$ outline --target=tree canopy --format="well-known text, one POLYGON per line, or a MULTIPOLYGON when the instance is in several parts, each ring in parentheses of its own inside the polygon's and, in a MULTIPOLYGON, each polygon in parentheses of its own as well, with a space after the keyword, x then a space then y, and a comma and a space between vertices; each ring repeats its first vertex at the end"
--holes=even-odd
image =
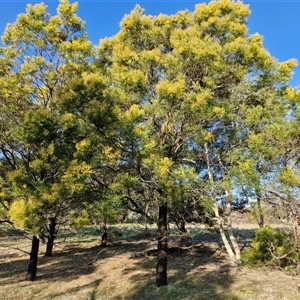
MULTIPOLYGON (((41 236, 48 218, 66 218, 78 224, 96 219, 104 221, 116 220, 124 210, 129 210, 158 223, 161 241, 166 240, 165 212, 183 231, 185 222, 193 218, 205 220, 214 214, 232 264, 238 264, 240 260, 239 248, 231 229, 230 213, 232 208, 242 206, 245 198, 255 201, 265 200, 274 205, 284 205, 296 217, 299 197, 299 135, 297 130, 299 122, 299 92, 291 87, 288 82, 297 63, 294 59, 279 63, 264 47, 262 37, 258 34, 249 35, 247 27, 247 19, 250 13, 248 6, 239 1, 222 0, 196 5, 194 11, 181 11, 174 15, 147 16, 139 4, 121 20, 119 32, 115 36, 104 39, 96 47, 88 40, 84 22, 76 15, 77 5, 61 0, 55 16, 48 15, 46 4, 28 5, 25 13, 19 15, 14 23, 8 25, 2 38, 4 46, 0 48, 0 143, 1 175, 0 214, 22 228, 30 231, 36 236, 41 236)), ((157 284, 166 284, 166 279, 157 284)))

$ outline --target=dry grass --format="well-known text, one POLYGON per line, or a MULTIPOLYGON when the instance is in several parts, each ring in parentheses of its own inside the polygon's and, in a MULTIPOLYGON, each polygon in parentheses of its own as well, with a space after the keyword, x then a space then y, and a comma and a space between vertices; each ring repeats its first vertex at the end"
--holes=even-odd
MULTIPOLYGON (((66 239, 60 239, 51 258, 44 257, 45 246, 41 245, 38 267, 38 276, 36 281, 32 282, 24 281, 29 255, 21 251, 30 251, 30 240, 15 232, 10 232, 0 238, 0 299, 62 299, 67 300, 92 299, 112 299, 116 300, 127 299, 167 299, 178 300, 188 299, 239 300, 266 299, 291 300, 300 299, 300 294, 297 289, 300 284, 299 276, 289 276, 280 270, 268 269, 251 269, 245 268, 231 269, 227 262, 227 257, 215 231, 196 226, 189 228, 194 239, 194 247, 181 251, 174 247, 169 255, 168 268, 168 275, 169 285, 162 288, 155 288, 155 267, 156 263, 155 250, 156 245, 154 233, 149 229, 145 233, 145 227, 124 225, 121 229, 123 233, 122 238, 105 248, 98 248, 99 238, 89 229, 66 233, 66 239)), ((254 233, 250 226, 239 231, 241 244, 248 243, 254 233)), ((171 246, 176 246, 176 235, 173 231, 171 238, 171 246)))

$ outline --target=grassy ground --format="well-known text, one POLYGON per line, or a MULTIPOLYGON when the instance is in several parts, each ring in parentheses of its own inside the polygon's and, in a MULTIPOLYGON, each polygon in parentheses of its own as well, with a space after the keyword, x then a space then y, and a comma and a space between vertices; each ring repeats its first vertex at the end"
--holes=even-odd
MULTIPOLYGON (((24 281, 29 256, 25 253, 30 251, 30 239, 18 232, 8 232, 0 238, 0 299, 16 299, 20 300, 33 299, 62 299, 66 300, 93 299, 107 299, 122 300, 140 299, 147 300, 166 299, 179 300, 190 299, 237 300, 268 299, 293 300, 300 299, 298 288, 300 284, 300 277, 288 275, 278 269, 250 269, 242 267, 238 269, 233 269, 229 267, 226 254, 215 230, 196 226, 190 226, 189 231, 192 238, 188 242, 193 242, 195 246, 179 251, 178 247, 178 236, 175 229, 171 228, 170 243, 172 249, 168 259, 168 286, 161 288, 155 288, 155 270, 156 262, 155 251, 156 245, 155 228, 135 225, 123 225, 118 227, 114 235, 119 238, 105 248, 99 248, 99 238, 96 232, 88 228, 77 231, 65 231, 55 246, 53 256, 49 258, 44 257, 45 245, 41 246, 38 264, 38 276, 36 281, 32 282, 24 281)), ((241 245, 250 242, 254 232, 253 228, 245 228, 239 231, 239 237, 241 245)))

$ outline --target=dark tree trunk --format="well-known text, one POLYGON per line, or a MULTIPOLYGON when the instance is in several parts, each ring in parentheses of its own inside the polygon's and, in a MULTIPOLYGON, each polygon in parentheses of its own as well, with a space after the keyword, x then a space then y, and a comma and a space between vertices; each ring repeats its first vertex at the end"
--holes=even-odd
POLYGON ((56 217, 53 217, 49 218, 49 226, 48 235, 48 239, 47 243, 45 256, 49 257, 52 256, 52 252, 55 238, 56 234, 56 229, 55 231, 56 223, 56 217))
POLYGON ((123 216, 122 217, 119 221, 121 224, 126 223, 129 217, 129 214, 127 210, 123 213, 123 216))
POLYGON ((32 241, 32 245, 30 255, 30 259, 26 276, 26 280, 32 281, 36 278, 37 268, 37 263, 39 247, 39 238, 38 238, 35 236, 33 236, 32 241))
POLYGON ((159 217, 157 225, 158 225, 158 258, 156 270, 156 283, 157 287, 159 287, 167 285, 167 253, 168 247, 167 226, 167 204, 164 204, 159 207, 159 217))
POLYGON ((185 225, 186 225, 185 221, 183 220, 181 220, 179 226, 180 235, 185 235, 187 232, 185 225))
POLYGON ((106 247, 107 245, 108 236, 108 232, 106 224, 107 223, 103 221, 102 223, 101 230, 102 239, 101 240, 101 246, 106 247))
POLYGON ((257 198, 256 206, 254 208, 254 212, 257 223, 260 228, 264 227, 264 217, 263 208, 261 206, 261 195, 260 191, 257 190, 256 192, 257 198))
POLYGON ((186 242, 186 235, 187 231, 185 227, 185 221, 183 220, 181 220, 179 224, 180 237, 180 241, 182 245, 186 242))

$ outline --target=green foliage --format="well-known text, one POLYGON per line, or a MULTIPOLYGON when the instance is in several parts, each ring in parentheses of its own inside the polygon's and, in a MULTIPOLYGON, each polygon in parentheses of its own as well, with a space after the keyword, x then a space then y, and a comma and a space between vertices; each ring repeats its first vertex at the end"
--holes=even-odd
POLYGON ((283 230, 277 229, 273 229, 268 226, 256 230, 255 236, 251 244, 251 249, 247 249, 242 252, 242 258, 241 260, 244 265, 255 266, 259 266, 269 264, 279 264, 282 266, 284 266, 298 262, 300 258, 299 252, 293 252, 289 255, 281 259, 276 259, 275 257, 280 257, 292 250, 296 247, 293 237, 291 234, 283 230))
MULTIPOLYGON (((138 212, 155 211, 158 204, 168 202, 168 208, 182 216, 199 208, 199 204, 210 210, 216 200, 206 201, 213 194, 224 195, 224 189, 229 191, 237 187, 241 190, 245 187, 260 191, 261 176, 268 172, 266 167, 262 175, 256 164, 261 156, 267 159, 277 159, 282 152, 278 149, 273 150, 271 143, 265 144, 265 139, 270 137, 278 139, 283 126, 275 127, 274 123, 283 123, 287 109, 281 95, 296 63, 293 59, 282 63, 277 62, 264 47, 262 38, 259 34, 249 35, 247 31, 247 18, 250 13, 249 7, 240 2, 221 0, 196 5, 194 12, 182 11, 174 15, 147 16, 142 8, 138 5, 121 21, 119 34, 100 42, 98 64, 105 67, 104 73, 110 84, 106 94, 114 100, 117 108, 115 110, 120 127, 116 132, 119 157, 118 165, 114 167, 118 170, 111 187, 115 192, 123 195, 125 204, 131 209, 138 212), (212 180, 207 180, 208 162, 211 166, 212 180), (261 131, 267 126, 272 135, 261 131), (203 156, 205 144, 208 150, 207 157, 203 156)), ((290 97, 295 98, 295 94, 288 90, 290 97)))
POLYGON ((97 201, 89 202, 91 201, 83 201, 81 204, 80 209, 73 212, 70 216, 70 222, 69 222, 71 226, 77 228, 88 225, 94 225, 99 227, 102 222, 109 224, 113 224, 117 223, 119 219, 123 212, 123 210, 120 197, 113 194, 109 194, 104 195, 97 201))
POLYGON ((14 23, 7 26, 3 36, 3 45, 0 49, 0 149, 5 165, 1 185, 9 197, 1 197, 1 211, 11 206, 10 217, 23 228, 38 228, 42 224, 33 215, 66 214, 72 210, 72 221, 77 227, 85 224, 93 218, 113 223, 122 211, 122 205, 145 216, 157 211, 157 206, 167 202, 174 215, 187 218, 205 210, 210 216, 214 204, 226 191, 247 188, 263 194, 262 179, 274 171, 274 186, 281 188, 281 194, 292 199, 298 182, 299 173, 293 162, 298 149, 299 93, 286 85, 296 64, 294 60, 278 63, 263 46, 263 39, 259 34, 249 35, 247 31, 247 18, 250 13, 248 6, 238 1, 221 0, 196 5, 194 12, 182 11, 174 15, 147 16, 138 4, 120 23, 120 31, 115 36, 102 40, 96 49, 88 40, 84 22, 75 14, 79 4, 61 0, 54 16, 49 15, 46 4, 28 5, 25 13, 19 15, 14 23), (283 157, 289 164, 282 168, 283 157), (288 121, 287 115, 292 112, 293 118, 288 121))
POLYGON ((108 238, 110 242, 115 242, 124 238, 124 232, 120 229, 116 227, 109 227, 108 232, 108 238))
POLYGON ((78 206, 80 199, 87 189, 91 174, 91 167, 83 153, 83 137, 87 132, 88 126, 83 122, 62 109, 58 104, 58 99, 64 99, 64 87, 70 79, 86 71, 92 59, 93 52, 91 43, 87 39, 84 29, 85 24, 76 14, 77 4, 72 4, 67 0, 61 0, 57 9, 57 15, 51 17, 45 4, 27 5, 26 12, 19 15, 14 23, 8 25, 2 37, 4 47, 0 48, 0 71, 3 75, 0 81, 0 111, 1 115, 0 128, 1 157, 6 166, 5 171, 1 176, 5 181, 9 199, 8 214, 17 226, 38 235, 49 216, 54 215, 58 218, 78 206), (75 154, 80 151, 80 155, 75 154))

